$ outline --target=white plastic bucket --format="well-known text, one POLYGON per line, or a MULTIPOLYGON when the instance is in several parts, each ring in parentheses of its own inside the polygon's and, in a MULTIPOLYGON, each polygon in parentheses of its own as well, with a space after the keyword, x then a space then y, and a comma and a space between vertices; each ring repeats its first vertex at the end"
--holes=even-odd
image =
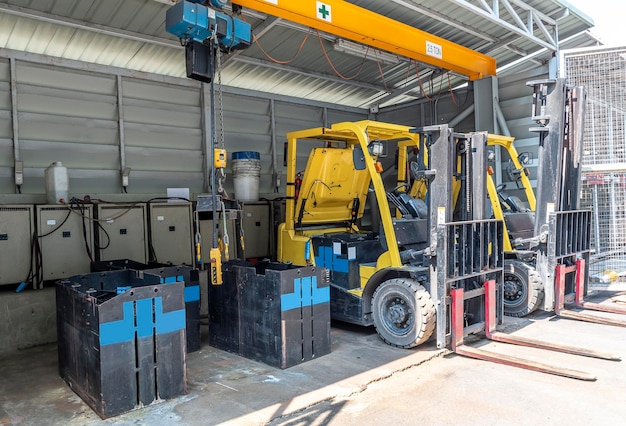
POLYGON ((233 177, 235 196, 236 200, 244 202, 249 201, 258 201, 259 197, 259 183, 261 166, 260 159, 260 153, 252 151, 241 151, 239 152, 233 152, 231 158, 232 161, 231 166, 233 177))
POLYGON ((68 203, 69 199, 69 180, 67 168, 60 161, 56 161, 46 168, 44 173, 47 202, 50 204, 59 204, 61 199, 68 203))

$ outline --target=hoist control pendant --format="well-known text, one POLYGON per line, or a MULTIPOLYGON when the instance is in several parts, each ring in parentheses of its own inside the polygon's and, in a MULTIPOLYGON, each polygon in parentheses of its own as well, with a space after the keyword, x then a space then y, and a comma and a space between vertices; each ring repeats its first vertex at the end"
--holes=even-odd
POLYGON ((227 164, 227 157, 226 150, 222 148, 215 148, 214 151, 214 167, 217 169, 222 169, 226 168, 227 164))
POLYGON ((211 285, 222 285, 223 281, 222 276, 222 264, 221 253, 219 248, 211 248, 210 253, 209 277, 211 285))

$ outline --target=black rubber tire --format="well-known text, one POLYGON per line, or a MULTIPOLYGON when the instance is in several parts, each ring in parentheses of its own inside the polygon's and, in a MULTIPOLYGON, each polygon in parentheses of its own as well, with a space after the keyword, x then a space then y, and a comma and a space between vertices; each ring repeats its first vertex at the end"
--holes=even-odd
POLYGON ((429 339, 435 329, 436 323, 436 313, 434 304, 429 294, 424 287, 414 280, 405 278, 395 278, 384 282, 377 288, 373 295, 372 304, 373 322, 380 337, 388 344, 402 348, 410 348, 420 345, 429 339))
POLYGON ((544 288, 539 274, 533 266, 518 260, 513 259, 505 260, 504 271, 504 314, 509 316, 518 317, 523 317, 536 310, 543 300, 544 292, 544 288))

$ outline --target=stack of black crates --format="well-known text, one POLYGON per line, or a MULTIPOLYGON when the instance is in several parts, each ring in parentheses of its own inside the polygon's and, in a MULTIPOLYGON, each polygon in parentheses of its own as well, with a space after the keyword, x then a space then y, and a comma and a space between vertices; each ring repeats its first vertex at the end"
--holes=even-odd
POLYGON ((262 262, 255 265, 237 259, 223 264, 223 285, 209 285, 209 345, 236 353, 247 358, 257 360, 278 368, 287 368, 326 354, 330 353, 330 290, 326 269, 313 267, 298 267, 281 263, 262 262))
POLYGON ((185 329, 186 325, 184 296, 185 288, 183 282, 164 283, 160 276, 133 270, 121 270, 75 276, 58 282, 56 290, 59 367, 59 374, 77 394, 102 418, 115 416, 160 400, 172 398, 186 393, 185 329))

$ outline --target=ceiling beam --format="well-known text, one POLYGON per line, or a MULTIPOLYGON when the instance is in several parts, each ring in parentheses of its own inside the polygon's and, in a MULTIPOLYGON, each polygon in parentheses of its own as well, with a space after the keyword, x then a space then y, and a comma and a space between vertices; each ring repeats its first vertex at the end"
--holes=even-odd
POLYGON ((516 0, 501 0, 495 1, 490 5, 484 0, 479 0, 480 7, 475 5, 466 0, 449 0, 453 3, 468 10, 477 15, 505 29, 521 36, 535 43, 541 47, 554 51, 558 50, 558 37, 556 29, 556 21, 548 16, 541 13, 523 2, 516 0), (501 16, 500 5, 502 5, 514 23, 509 22, 501 16), (524 21, 517 11, 513 8, 512 4, 524 11, 526 15, 526 21, 524 21), (545 38, 545 40, 535 35, 535 26, 545 38), (555 30, 551 33, 547 30, 546 25, 553 27, 555 30))
POLYGON ((28 18, 44 22, 73 28, 125 39, 167 47, 181 47, 178 41, 134 32, 84 21, 77 20, 72 18, 49 14, 26 8, 5 4, 0 4, 0 13, 4 13, 21 17, 28 18))
POLYGON ((447 16, 438 12, 433 11, 417 4, 414 0, 390 0, 394 3, 403 6, 408 9, 418 13, 418 14, 430 17, 459 30, 465 33, 470 34, 483 40, 492 42, 496 42, 496 39, 486 34, 472 29, 462 22, 454 20, 447 16))

